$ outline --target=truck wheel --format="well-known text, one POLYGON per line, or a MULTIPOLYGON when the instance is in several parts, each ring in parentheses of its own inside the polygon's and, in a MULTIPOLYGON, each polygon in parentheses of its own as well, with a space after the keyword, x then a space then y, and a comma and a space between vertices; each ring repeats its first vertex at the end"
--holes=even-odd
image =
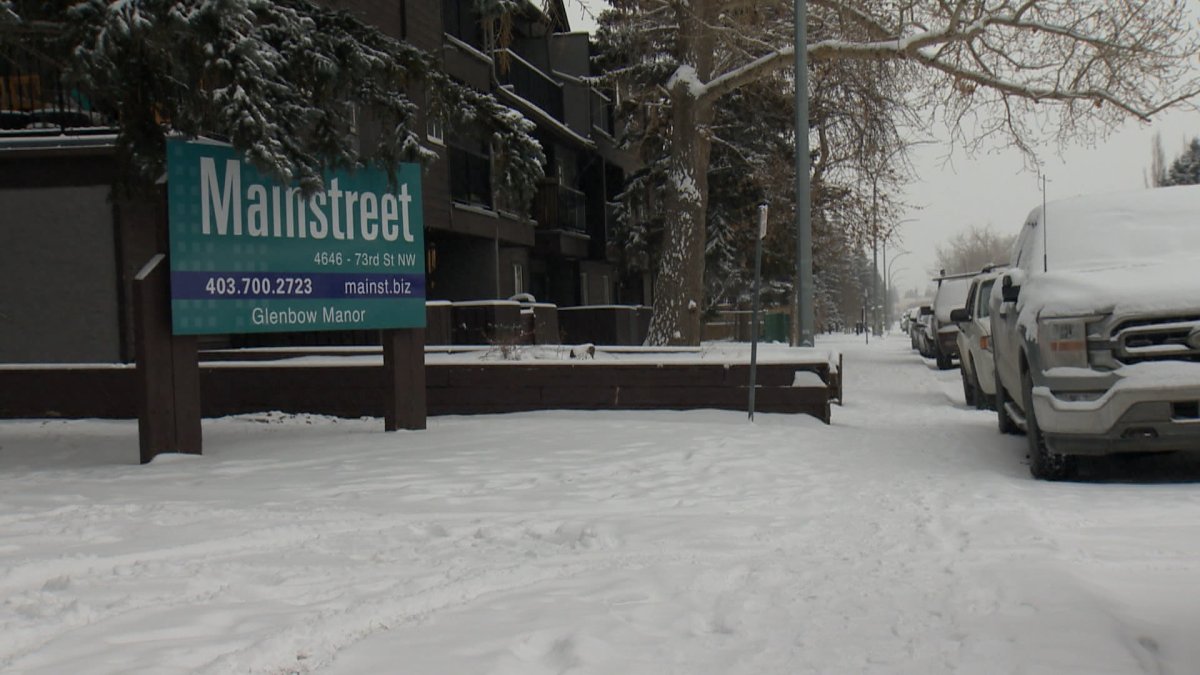
POLYGON ((935 353, 936 363, 939 370, 949 370, 954 366, 951 357, 942 353, 940 349, 935 353))
POLYGON ((974 362, 973 357, 969 357, 971 374, 972 400, 977 410, 983 410, 987 408, 988 404, 987 398, 982 390, 977 373, 978 373, 974 362))
POLYGON ((996 386, 996 392, 994 396, 994 406, 997 413, 999 431, 1003 434, 1016 434, 1020 430, 1009 416, 1006 409, 1006 405, 1009 401, 1008 395, 1001 381, 997 372, 995 376, 996 386))
POLYGON ((975 390, 972 385, 971 378, 968 373, 966 368, 961 368, 961 376, 965 402, 966 402, 967 406, 973 406, 977 404, 975 397, 975 390))
POLYGON ((1042 480, 1058 481, 1069 479, 1074 473, 1075 460, 1072 456, 1053 452, 1047 445, 1043 435, 1038 427, 1032 401, 1032 384, 1030 374, 1026 371, 1022 376, 1022 384, 1026 423, 1026 431, 1029 447, 1030 470, 1033 477, 1042 480))

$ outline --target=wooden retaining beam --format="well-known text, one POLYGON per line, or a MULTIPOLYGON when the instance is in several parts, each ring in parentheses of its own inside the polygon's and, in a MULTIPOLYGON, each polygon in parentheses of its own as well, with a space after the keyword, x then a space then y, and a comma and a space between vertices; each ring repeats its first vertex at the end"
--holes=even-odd
MULTIPOLYGON (((499 413, 551 409, 583 409, 678 410, 711 408, 745 411, 749 365, 653 363, 587 362, 540 362, 429 363, 423 368, 428 415, 499 413)), ((200 364, 201 411, 205 418, 274 410, 350 417, 387 415, 388 403, 383 390, 388 381, 378 364, 319 365, 250 361, 200 364)), ((136 416, 135 369, 109 366, 62 368, 4 366, 0 371, 0 418, 83 417, 129 418, 136 416)), ((759 363, 756 407, 762 412, 805 413, 829 423, 831 399, 840 399, 840 381, 826 363, 759 363), (792 386, 798 370, 818 373, 822 386, 792 386)), ((407 428, 399 416, 399 428, 407 428)))

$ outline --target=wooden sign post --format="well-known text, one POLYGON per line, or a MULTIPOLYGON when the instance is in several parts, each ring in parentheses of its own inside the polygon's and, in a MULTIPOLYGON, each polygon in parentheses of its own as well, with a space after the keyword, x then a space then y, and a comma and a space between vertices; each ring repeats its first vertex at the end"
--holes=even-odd
POLYGON ((136 350, 140 461, 145 465, 161 453, 177 453, 200 454, 202 447, 200 392, 197 344, 195 336, 172 335, 167 263, 164 254, 156 254, 135 276, 133 287, 136 350))

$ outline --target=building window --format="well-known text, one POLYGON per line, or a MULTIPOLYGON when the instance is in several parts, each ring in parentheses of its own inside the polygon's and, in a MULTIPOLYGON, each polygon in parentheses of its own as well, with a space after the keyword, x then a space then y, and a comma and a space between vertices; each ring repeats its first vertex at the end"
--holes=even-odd
POLYGON ((435 112, 427 97, 426 108, 426 118, 427 136, 428 140, 439 145, 444 143, 444 125, 442 119, 435 112))
POLYGON ((514 295, 526 292, 524 277, 523 265, 516 263, 513 266, 513 293, 514 295))
POLYGON ((580 305, 589 305, 588 276, 587 272, 580 272, 580 305))
POLYGON ((448 160, 450 171, 451 198, 456 202, 480 206, 491 209, 493 205, 491 186, 491 161, 489 156, 453 146, 448 146, 448 160))
POLYGON ((606 305, 612 305, 611 288, 608 275, 602 275, 602 303, 606 305))

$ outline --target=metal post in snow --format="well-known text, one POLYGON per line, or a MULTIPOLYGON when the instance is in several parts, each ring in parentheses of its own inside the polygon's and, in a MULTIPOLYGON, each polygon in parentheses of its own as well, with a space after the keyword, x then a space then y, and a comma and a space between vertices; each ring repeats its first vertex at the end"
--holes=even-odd
POLYGON ((755 409, 756 374, 758 328, 760 305, 760 289, 762 248, 767 229, 768 207, 765 203, 759 205, 759 229, 755 251, 755 263, 752 304, 751 339, 751 346, 748 413, 749 420, 753 422, 755 409))

